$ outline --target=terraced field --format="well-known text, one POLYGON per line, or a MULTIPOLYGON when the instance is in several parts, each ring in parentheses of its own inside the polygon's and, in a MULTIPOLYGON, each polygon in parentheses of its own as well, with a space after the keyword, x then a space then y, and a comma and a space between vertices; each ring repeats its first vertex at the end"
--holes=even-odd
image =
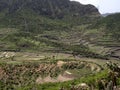
MULTIPOLYGON (((109 83, 109 72, 111 71, 114 73, 119 73, 120 71, 119 67, 120 63, 120 14, 111 15, 106 17, 102 17, 98 11, 94 6, 90 5, 83 5, 77 2, 72 1, 68 0, 61 0, 59 3, 59 0, 1 0, 0 3, 0 47, 0 90, 56 90, 60 89, 63 85, 66 89, 64 90, 75 90, 69 87, 75 86, 79 86, 80 83, 84 83, 91 84, 87 86, 98 88, 97 80, 104 78, 109 83), (106 62, 110 66, 109 69, 106 65, 106 62)), ((119 75, 118 75, 117 80, 117 84, 120 85, 120 79, 119 75)))
MULTIPOLYGON (((99 59, 85 58, 75 57, 70 54, 58 53, 40 53, 16 52, 0 52, 0 79, 5 86, 2 86, 2 88, 11 88, 15 89, 19 87, 23 87, 32 84, 36 84, 53 83, 69 81, 79 78, 94 74, 98 73, 99 72, 105 68, 104 65, 109 61, 99 59)), ((120 65, 120 62, 116 60, 108 60, 115 63, 119 63, 120 65)))

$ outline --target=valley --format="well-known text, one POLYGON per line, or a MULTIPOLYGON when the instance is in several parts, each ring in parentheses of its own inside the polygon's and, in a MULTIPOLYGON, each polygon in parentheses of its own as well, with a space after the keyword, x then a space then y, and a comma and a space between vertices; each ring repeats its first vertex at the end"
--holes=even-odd
POLYGON ((117 88, 119 88, 120 84, 120 39, 120 13, 111 14, 105 17, 101 15, 96 7, 92 5, 83 5, 78 2, 66 0, 1 0, 0 3, 0 90, 81 90, 81 84, 87 86, 87 90, 96 90, 100 87, 99 80, 106 81, 107 85, 112 79, 113 81, 112 75, 116 78, 117 88))

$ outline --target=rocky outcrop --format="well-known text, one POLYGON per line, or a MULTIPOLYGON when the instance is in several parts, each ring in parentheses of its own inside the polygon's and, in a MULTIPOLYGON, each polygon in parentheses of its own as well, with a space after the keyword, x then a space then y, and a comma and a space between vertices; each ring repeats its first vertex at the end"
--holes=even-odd
POLYGON ((92 5, 83 5, 78 2, 66 0, 1 0, 0 3, 0 11, 3 10, 8 9, 8 13, 13 13, 20 10, 25 9, 30 9, 37 13, 41 15, 44 15, 55 18, 57 17, 58 18, 62 18, 67 15, 76 16, 92 15, 100 15, 97 8, 96 8, 92 5))

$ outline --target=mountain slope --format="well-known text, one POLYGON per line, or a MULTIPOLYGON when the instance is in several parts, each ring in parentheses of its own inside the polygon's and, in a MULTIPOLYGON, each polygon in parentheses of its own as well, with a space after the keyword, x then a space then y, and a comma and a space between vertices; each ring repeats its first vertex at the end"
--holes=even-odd
POLYGON ((85 46, 81 44, 79 45, 71 45, 64 42, 61 41, 63 41, 65 37, 65 33, 68 34, 67 32, 71 31, 73 27, 84 24, 88 24, 96 20, 100 17, 100 15, 98 11, 94 6, 90 5, 83 5, 77 2, 72 2, 68 0, 60 0, 62 1, 56 0, 51 0, 53 1, 45 0, 5 0, 0 2, 1 8, 2 8, 0 13, 1 17, 0 19, 1 23, 0 22, 1 31, 6 29, 8 28, 12 30, 13 29, 17 29, 17 31, 15 33, 11 34, 1 33, 2 36, 0 44, 2 52, 3 51, 21 51, 28 50, 55 51, 63 51, 61 52, 71 51, 75 52, 80 53, 84 56, 93 56, 93 54, 100 56, 91 51, 85 46), (88 55, 82 54, 85 53, 86 53, 87 51, 88 55), (78 51, 77 48, 80 48, 78 51))
POLYGON ((72 15, 70 16, 76 15, 80 16, 87 15, 97 14, 98 16, 99 12, 98 11, 94 6, 90 5, 83 5, 77 2, 72 2, 68 0, 51 0, 53 1, 45 0, 1 0, 0 4, 1 10, 1 11, 7 9, 8 9, 8 14, 14 13, 23 9, 28 8, 32 10, 40 15, 44 15, 55 18, 55 17, 59 18, 63 18, 66 15, 72 15))
POLYGON ((119 55, 120 51, 120 13, 115 13, 117 14, 110 15, 106 17, 99 20, 98 21, 97 23, 93 24, 93 27, 101 31, 101 32, 105 32, 104 33, 102 36, 102 38, 98 39, 97 42, 98 45, 102 45, 102 46, 110 48, 108 52, 108 55, 115 57, 120 59, 120 53, 119 55))
POLYGON ((116 70, 119 71, 117 64, 113 63, 113 66, 111 62, 116 62, 119 66, 120 52, 120 14, 111 15, 106 17, 101 17, 98 11, 94 6, 90 5, 83 5, 77 2, 72 2, 68 0, 0 0, 0 89, 22 90, 37 89, 43 90, 43 89, 47 90, 51 90, 55 89, 56 90, 60 89, 60 87, 64 86, 70 89, 72 86, 74 81, 76 85, 80 83, 86 82, 88 84, 93 87, 92 85, 99 86, 94 82, 104 77, 105 79, 108 76, 107 71, 105 66, 106 60, 109 60, 108 66, 112 67, 112 70, 116 70), (60 81, 70 80, 74 79, 75 76, 76 80, 68 82, 60 83, 60 81), (44 84, 41 83, 49 82, 59 82, 55 84, 55 83, 44 84), (119 60, 113 60, 117 58, 119 60), (79 77, 82 79, 77 79, 79 77), (39 85, 40 82, 42 85, 39 85), (103 72, 99 71, 103 70, 103 72))
POLYGON ((75 2, 67 0, 51 0, 53 1, 45 0, 1 0, 0 3, 1 10, 0 11, 0 30, 3 31, 1 34, 0 42, 0 46, 2 51, 30 51, 28 50, 37 51, 43 51, 62 52, 73 53, 77 55, 81 54, 79 55, 90 57, 97 57, 101 58, 102 57, 107 58, 105 57, 111 55, 111 47, 108 46, 112 45, 119 46, 118 40, 116 41, 113 39, 118 39, 119 35, 119 20, 117 16, 114 17, 114 16, 102 18, 98 11, 94 6, 90 5, 83 5, 77 2, 75 2), (111 22, 110 26, 114 26, 110 30, 109 23, 111 22), (10 32, 14 32, 12 33, 6 33, 6 31, 10 32), (113 20, 116 24, 112 24, 113 20), (117 30, 116 31, 115 33, 113 29, 117 30), (109 41, 105 39, 109 39, 110 43, 109 41))
POLYGON ((117 14, 110 15, 104 18, 97 22, 97 26, 100 27, 102 25, 106 27, 106 31, 105 29, 106 33, 112 34, 110 35, 113 36, 116 40, 120 41, 120 25, 119 27, 120 23, 120 13, 115 13, 117 14))

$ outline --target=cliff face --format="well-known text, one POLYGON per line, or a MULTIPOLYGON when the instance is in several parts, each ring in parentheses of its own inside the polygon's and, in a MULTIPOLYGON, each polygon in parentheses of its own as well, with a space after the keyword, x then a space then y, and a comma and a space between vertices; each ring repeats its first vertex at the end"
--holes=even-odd
POLYGON ((37 13, 41 15, 45 15, 50 17, 54 17, 61 18, 65 16, 65 15, 69 15, 73 16, 75 15, 79 16, 90 15, 100 15, 97 9, 98 8, 93 7, 95 6, 89 5, 83 5, 78 2, 66 0, 1 0, 0 3, 0 11, 7 9, 8 11, 8 13, 14 13, 14 12, 27 8, 25 9, 30 9, 37 13))

